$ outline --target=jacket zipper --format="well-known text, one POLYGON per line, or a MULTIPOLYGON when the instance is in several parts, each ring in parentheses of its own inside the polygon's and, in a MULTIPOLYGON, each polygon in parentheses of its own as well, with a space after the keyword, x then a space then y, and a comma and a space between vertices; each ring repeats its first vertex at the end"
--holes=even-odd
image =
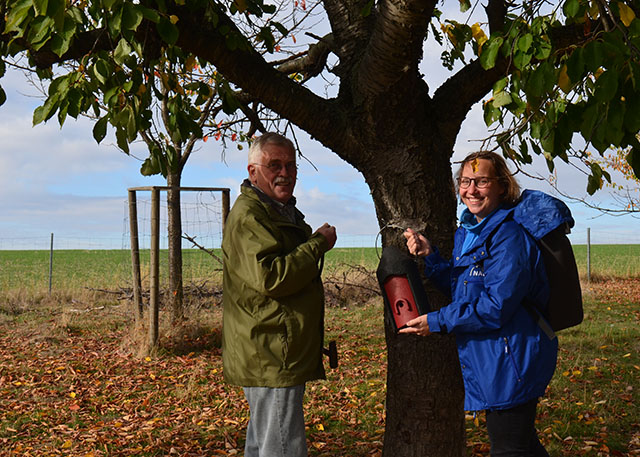
POLYGON ((505 345, 505 353, 509 358, 511 362, 517 377, 517 381, 521 383, 521 376, 517 367, 515 360, 511 351, 509 345, 507 337, 503 337, 503 338, 505 345))

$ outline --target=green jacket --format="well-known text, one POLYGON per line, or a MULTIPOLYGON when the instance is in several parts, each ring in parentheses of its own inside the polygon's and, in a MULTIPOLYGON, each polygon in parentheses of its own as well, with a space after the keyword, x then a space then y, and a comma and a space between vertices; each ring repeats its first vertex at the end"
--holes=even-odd
POLYGON ((321 234, 313 234, 299 210, 295 210, 295 223, 291 222, 268 202, 261 200, 257 192, 245 181, 225 223, 222 246, 224 264, 223 275, 223 336, 222 340, 224 375, 226 381, 240 386, 285 387, 302 384, 306 381, 325 378, 322 360, 322 351, 324 327, 324 294, 320 276, 321 272, 320 260, 329 247, 326 240, 321 234))

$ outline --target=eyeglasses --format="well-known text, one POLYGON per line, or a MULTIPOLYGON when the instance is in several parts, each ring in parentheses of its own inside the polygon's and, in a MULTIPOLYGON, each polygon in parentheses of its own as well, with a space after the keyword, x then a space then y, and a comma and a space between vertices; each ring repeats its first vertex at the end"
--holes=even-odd
POLYGON ((278 173, 283 168, 285 168, 287 172, 292 173, 297 171, 298 167, 297 162, 289 162, 285 164, 281 164, 280 162, 273 162, 266 165, 257 163, 251 164, 267 168, 273 173, 278 173))
POLYGON ((460 188, 466 189, 470 186, 472 182, 474 183, 476 188, 481 188, 479 189, 485 188, 494 180, 499 179, 492 177, 479 177, 473 178, 463 177, 458 179, 458 183, 460 188))

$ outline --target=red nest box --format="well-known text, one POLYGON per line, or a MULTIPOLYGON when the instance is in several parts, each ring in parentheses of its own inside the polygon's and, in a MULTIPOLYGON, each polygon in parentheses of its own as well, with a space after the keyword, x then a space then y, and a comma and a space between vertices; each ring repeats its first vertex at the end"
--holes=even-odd
POLYGON ((383 248, 382 254, 376 274, 379 282, 384 300, 395 327, 396 331, 406 326, 407 322, 423 314, 427 313, 430 309, 427 298, 418 269, 414 260, 398 248, 394 246, 388 246, 383 248))

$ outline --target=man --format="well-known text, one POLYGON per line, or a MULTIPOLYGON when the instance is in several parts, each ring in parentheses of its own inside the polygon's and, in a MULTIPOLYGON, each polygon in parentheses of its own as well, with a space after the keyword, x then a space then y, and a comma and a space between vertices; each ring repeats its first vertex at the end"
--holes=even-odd
POLYGON ((245 457, 307 457, 307 451, 302 403, 306 381, 325 378, 322 361, 324 297, 320 275, 323 255, 335 245, 336 229, 325 222, 313 235, 302 213, 296 209, 293 194, 297 174, 296 153, 291 141, 277 133, 266 133, 252 142, 249 153, 248 168, 249 178, 242 183, 241 191, 226 221, 222 245, 224 263, 223 286, 223 360, 225 381, 242 386, 250 408, 250 414, 245 449, 245 457))

